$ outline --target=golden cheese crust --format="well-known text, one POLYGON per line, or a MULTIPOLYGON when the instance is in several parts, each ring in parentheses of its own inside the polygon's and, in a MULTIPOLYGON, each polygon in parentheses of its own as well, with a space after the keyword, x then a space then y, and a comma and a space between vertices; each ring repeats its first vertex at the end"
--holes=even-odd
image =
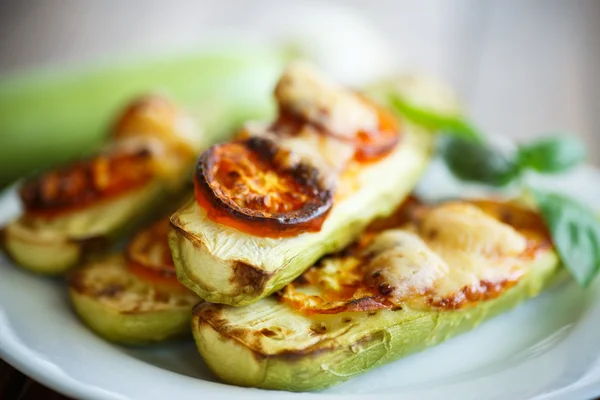
POLYGON ((420 309, 455 309, 472 306, 477 302, 497 297, 518 282, 527 271, 528 263, 551 248, 550 238, 540 217, 534 212, 512 204, 489 201, 453 202, 431 207, 416 206, 412 204, 412 221, 394 229, 367 233, 351 250, 349 255, 326 258, 281 291, 280 300, 305 313, 327 314, 351 311, 371 311, 381 309, 399 309, 405 307, 420 309))

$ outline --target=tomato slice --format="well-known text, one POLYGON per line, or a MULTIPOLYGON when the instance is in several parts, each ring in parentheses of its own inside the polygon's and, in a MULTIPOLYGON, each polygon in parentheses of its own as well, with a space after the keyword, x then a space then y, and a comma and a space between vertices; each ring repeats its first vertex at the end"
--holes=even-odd
POLYGON ((312 121, 307 121, 287 110, 280 109, 278 118, 271 126, 272 130, 283 136, 292 135, 299 132, 305 125, 312 126, 320 133, 324 135, 334 137, 341 141, 350 142, 355 146, 355 153, 354 158, 359 162, 370 162, 375 161, 389 154, 396 146, 400 140, 400 126, 395 116, 384 108, 374 104, 368 100, 363 98, 362 100, 377 113, 379 124, 378 129, 370 131, 362 130, 356 132, 354 136, 343 135, 338 132, 331 132, 327 128, 312 121))
POLYGON ((374 161, 388 154, 393 150, 400 140, 399 125, 393 114, 381 107, 373 105, 378 115, 379 126, 376 131, 361 131, 357 132, 354 142, 356 147, 355 157, 357 161, 362 162, 374 161))
POLYGON ((87 160, 81 161, 43 174, 30 180, 23 185, 20 191, 20 196, 25 208, 28 213, 42 217, 54 217, 86 207, 101 200, 116 196, 147 183, 154 175, 154 170, 151 154, 146 150, 140 150, 135 152, 99 155, 87 160))
POLYGON ((142 231, 135 235, 127 247, 125 253, 125 257, 130 271, 143 280, 151 284, 162 287, 169 290, 188 290, 177 281, 176 272, 171 253, 168 244, 167 235, 169 224, 169 219, 165 218, 157 222, 147 229, 142 231))
POLYGON ((318 231, 332 205, 333 192, 325 186, 317 169, 309 165, 293 159, 290 153, 280 148, 272 140, 256 137, 252 137, 247 139, 215 146, 206 151, 199 159, 195 180, 196 197, 198 204, 206 210, 209 218, 214 221, 257 236, 268 237, 286 237, 309 231, 318 231))

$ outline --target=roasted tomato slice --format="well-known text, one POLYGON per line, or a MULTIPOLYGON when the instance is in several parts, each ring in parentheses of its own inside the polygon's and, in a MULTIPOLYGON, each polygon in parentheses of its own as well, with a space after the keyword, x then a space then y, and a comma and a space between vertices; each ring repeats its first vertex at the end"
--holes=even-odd
POLYGON ((272 141, 264 138, 253 137, 243 140, 214 146, 205 152, 199 159, 195 180, 197 202, 207 211, 209 217, 214 221, 254 235, 266 237, 282 237, 293 236, 303 232, 318 231, 332 205, 332 191, 326 188, 317 169, 296 159, 288 152, 280 148, 272 141))
POLYGON ((377 130, 373 131, 361 131, 357 132, 355 139, 356 150, 355 157, 359 162, 374 161, 386 155, 392 151, 400 140, 399 125, 394 115, 380 106, 372 105, 375 109, 378 116, 379 126, 377 130))
POLYGON ((280 109, 278 119, 272 124, 271 129, 279 134, 284 136, 293 135, 301 131, 304 126, 312 126, 319 132, 324 135, 334 137, 342 141, 351 142, 355 148, 355 153, 354 158, 360 162, 364 162, 375 161, 388 154, 394 149, 400 140, 400 126, 395 116, 384 108, 372 103, 366 99, 362 100, 374 109, 377 114, 379 126, 374 130, 359 130, 353 135, 343 135, 338 132, 332 132, 325 127, 310 121, 306 121, 299 116, 292 113, 284 109, 280 109))
POLYGON ((168 244, 167 235, 170 221, 166 218, 155 223, 147 229, 142 231, 135 235, 127 247, 125 252, 125 256, 130 271, 148 283, 169 289, 178 289, 187 290, 177 281, 175 268, 170 250, 168 244))
POLYGON ((20 190, 20 196, 25 208, 28 213, 42 217, 51 217, 56 216, 83 208, 102 200, 116 196, 147 183, 154 176, 154 169, 150 153, 146 149, 135 152, 100 155, 88 160, 82 161, 45 173, 26 182, 20 190))

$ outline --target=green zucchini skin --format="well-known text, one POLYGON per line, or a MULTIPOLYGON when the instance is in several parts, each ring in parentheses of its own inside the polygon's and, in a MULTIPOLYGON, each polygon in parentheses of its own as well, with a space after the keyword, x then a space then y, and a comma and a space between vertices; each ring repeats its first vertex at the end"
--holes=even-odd
POLYGON ((191 308, 199 300, 191 293, 160 293, 148 284, 141 281, 127 270, 126 263, 121 255, 111 255, 73 271, 69 278, 69 295, 74 310, 84 323, 97 334, 108 341, 130 345, 145 345, 190 335, 191 308))
POLYGON ((143 188, 90 208, 75 212, 48 222, 40 221, 31 226, 21 218, 10 223, 3 229, 2 236, 3 249, 18 265, 32 272, 44 275, 61 275, 82 262, 88 256, 102 250, 124 234, 133 231, 146 221, 148 211, 155 209, 160 209, 170 202, 183 196, 179 193, 167 193, 159 182, 151 182, 143 188))
POLYGON ((226 44, 196 49, 192 52, 117 61, 102 65, 96 64, 67 69, 55 68, 38 71, 31 71, 0 77, 0 130, 2 134, 2 145, 0 149, 0 189, 23 175, 55 165, 94 151, 101 144, 115 114, 135 96, 151 91, 165 92, 186 108, 205 131, 207 144, 225 139, 232 129, 247 118, 260 118, 271 115, 273 108, 268 96, 279 72, 289 57, 285 51, 278 48, 226 44))
POLYGON ((359 191, 333 206, 320 232, 302 234, 295 237, 278 239, 256 237, 211 221, 202 208, 193 200, 172 215, 169 242, 179 281, 206 301, 237 306, 248 305, 275 292, 293 280, 323 255, 341 250, 354 240, 374 219, 390 215, 417 183, 425 169, 432 154, 434 141, 430 133, 415 126, 409 126, 406 131, 398 148, 380 162, 364 168, 359 191), (391 170, 396 171, 392 177, 383 178, 391 170))
POLYGON ((382 310, 371 315, 365 312, 345 313, 310 317, 300 314, 270 297, 244 309, 244 315, 232 307, 203 303, 195 308, 192 320, 193 333, 200 353, 211 370, 223 381, 235 385, 293 391, 318 390, 338 384, 374 368, 438 344, 454 336, 472 329, 482 322, 515 307, 527 299, 537 296, 553 280, 559 269, 559 261, 554 252, 549 251, 539 258, 520 282, 495 299, 484 301, 463 309, 422 311, 404 309, 396 311, 382 310), (314 331, 315 324, 326 331, 314 331))

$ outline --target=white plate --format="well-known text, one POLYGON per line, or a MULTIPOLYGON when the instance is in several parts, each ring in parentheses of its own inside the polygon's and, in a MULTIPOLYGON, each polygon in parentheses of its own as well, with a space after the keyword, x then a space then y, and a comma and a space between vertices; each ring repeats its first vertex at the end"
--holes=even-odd
MULTIPOLYGON (((235 387, 219 383, 202 362, 192 341, 146 348, 127 348, 110 344, 95 336, 80 323, 70 309, 62 280, 42 278, 17 269, 6 258, 0 258, 0 356, 20 370, 53 389, 73 397, 91 399, 189 399, 238 396, 268 399, 327 397, 341 394, 345 398, 369 394, 404 399, 458 399, 503 398, 586 399, 600 394, 600 279, 585 291, 571 282, 552 289, 514 310, 485 323, 473 331, 451 340, 437 347, 385 366, 330 389, 318 393, 298 394, 235 387)), ((558 180, 533 179, 538 183, 555 186, 582 199, 600 210, 600 172, 591 168, 584 168, 558 180)), ((430 197, 453 196, 460 192, 458 186, 439 165, 433 165, 421 189, 430 197)), ((4 223, 19 212, 15 194, 12 190, 0 199, 0 222, 4 223)), ((478 188, 461 186, 460 194, 476 193, 478 188)))

